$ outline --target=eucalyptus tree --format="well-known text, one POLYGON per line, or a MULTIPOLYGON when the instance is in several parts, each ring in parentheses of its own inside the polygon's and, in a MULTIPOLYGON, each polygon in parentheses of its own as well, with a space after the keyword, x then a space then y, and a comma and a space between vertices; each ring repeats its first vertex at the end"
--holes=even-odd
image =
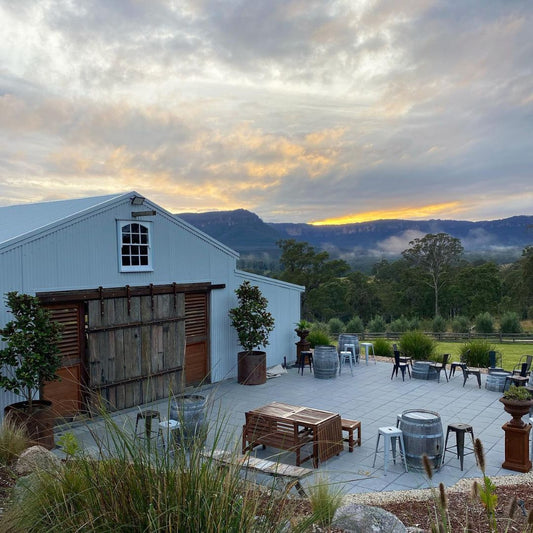
POLYGON ((419 272, 424 283, 431 287, 434 293, 434 315, 439 316, 439 291, 448 282, 448 275, 452 267, 457 264, 462 255, 464 249, 460 240, 445 233, 439 233, 437 234, 428 234, 424 237, 415 239, 409 243, 410 247, 402 252, 403 257, 407 260, 409 264, 419 272))
POLYGON ((304 317, 311 318, 314 310, 308 305, 313 292, 318 290, 324 284, 345 276, 351 271, 350 267, 346 261, 339 259, 331 260, 327 251, 318 251, 306 242, 289 239, 276 242, 281 250, 280 264, 282 269, 278 277, 285 281, 305 286, 305 292, 302 298, 302 306, 304 317))

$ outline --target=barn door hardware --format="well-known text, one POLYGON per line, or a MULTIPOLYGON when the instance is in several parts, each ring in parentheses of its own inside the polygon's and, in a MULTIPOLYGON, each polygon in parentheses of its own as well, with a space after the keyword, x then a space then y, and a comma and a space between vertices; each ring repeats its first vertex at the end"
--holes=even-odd
POLYGON ((176 310, 177 304, 177 286, 176 282, 174 282, 172 283, 173 293, 173 304, 174 310, 176 310))
POLYGON ((126 289, 127 305, 127 313, 129 317, 131 313, 131 289, 129 285, 126 285, 126 289))
POLYGON ((103 318, 104 315, 104 306, 103 287, 101 286, 99 286, 98 291, 99 291, 100 309, 100 313, 103 318))
POLYGON ((163 319, 159 319, 146 321, 139 321, 124 323, 120 323, 106 326, 96 327, 87 328, 87 333, 93 333, 111 331, 123 329, 137 328, 139 327, 161 325, 183 321, 186 319, 184 315, 179 317, 171 317, 163 319))

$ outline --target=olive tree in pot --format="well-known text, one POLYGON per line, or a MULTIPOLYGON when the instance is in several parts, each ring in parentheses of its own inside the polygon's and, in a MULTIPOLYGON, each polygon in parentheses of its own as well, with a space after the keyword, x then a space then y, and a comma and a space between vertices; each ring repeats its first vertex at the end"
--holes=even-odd
POLYGON ((269 345, 268 336, 274 328, 274 318, 267 310, 268 302, 257 286, 253 286, 249 281, 245 281, 235 290, 239 303, 238 307, 230 309, 229 314, 232 326, 236 329, 240 344, 244 350, 238 354, 238 383, 253 385, 265 383, 266 379, 266 352, 256 349, 269 345))
POLYGON ((6 406, 4 414, 16 424, 24 427, 31 441, 50 449, 54 448, 54 439, 53 434, 54 418, 50 402, 40 399, 42 388, 45 382, 59 379, 56 373, 61 365, 58 343, 60 339, 60 325, 52 320, 50 313, 46 308, 42 307, 37 297, 12 291, 5 295, 6 304, 13 317, 0 331, 0 336, 5 345, 0 351, 0 386, 25 398, 24 401, 6 406))

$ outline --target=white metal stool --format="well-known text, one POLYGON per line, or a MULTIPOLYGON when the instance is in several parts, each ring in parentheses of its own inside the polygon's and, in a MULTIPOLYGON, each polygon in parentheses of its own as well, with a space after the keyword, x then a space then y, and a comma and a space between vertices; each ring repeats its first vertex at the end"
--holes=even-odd
POLYGON ((378 435, 376 445, 373 468, 375 465, 379 444, 380 438, 383 434, 384 440, 384 475, 387 476, 387 466, 389 458, 389 450, 392 446, 392 453, 394 465, 396 458, 396 439, 398 440, 400 448, 400 454, 402 458, 406 473, 408 471, 405 454, 405 448, 404 446, 403 431, 396 427, 391 426, 387 427, 382 427, 378 428, 378 435))
POLYGON ((170 451, 172 448, 172 442, 177 440, 177 432, 179 429, 179 422, 175 420, 170 419, 168 420, 162 421, 159 423, 160 433, 162 437, 163 448, 170 451))
POLYGON ((377 364, 374 351, 374 347, 373 343, 369 342, 361 342, 360 345, 360 350, 364 349, 365 353, 365 358, 366 364, 368 364, 368 360, 370 355, 374 360, 374 363, 377 364))
POLYGON ((353 377, 353 372, 352 353, 349 351, 341 351, 339 355, 340 356, 339 373, 340 376, 342 368, 346 362, 347 361, 349 362, 351 374, 353 377))
POLYGON ((351 351, 353 357, 353 361, 354 363, 358 363, 359 361, 359 356, 356 351, 356 348, 354 344, 345 344, 343 350, 346 351, 351 351))

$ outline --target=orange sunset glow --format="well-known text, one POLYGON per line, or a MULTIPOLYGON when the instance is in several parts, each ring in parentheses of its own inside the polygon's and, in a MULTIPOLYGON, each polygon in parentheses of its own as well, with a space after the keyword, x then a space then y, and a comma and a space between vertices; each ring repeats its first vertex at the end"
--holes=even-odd
POLYGON ((461 202, 450 202, 448 203, 404 208, 391 210, 373 211, 363 212, 356 214, 310 222, 310 224, 319 226, 322 225, 336 225, 390 219, 411 219, 444 218, 452 218, 452 213, 457 212, 461 202))

